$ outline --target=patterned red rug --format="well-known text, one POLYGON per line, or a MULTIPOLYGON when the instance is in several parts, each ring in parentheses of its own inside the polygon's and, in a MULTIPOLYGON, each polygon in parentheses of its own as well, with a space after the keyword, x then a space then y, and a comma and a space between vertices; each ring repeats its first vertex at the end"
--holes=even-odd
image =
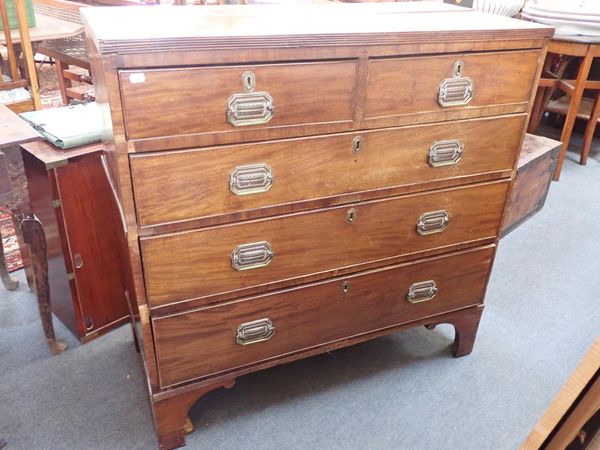
POLYGON ((2 239, 8 271, 11 272, 19 269, 23 267, 13 223, 9 214, 1 210, 0 211, 0 227, 2 239))

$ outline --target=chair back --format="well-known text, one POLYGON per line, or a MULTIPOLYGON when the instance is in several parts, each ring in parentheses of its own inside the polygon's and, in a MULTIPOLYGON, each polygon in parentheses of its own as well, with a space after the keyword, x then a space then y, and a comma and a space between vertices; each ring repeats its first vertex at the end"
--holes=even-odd
POLYGON ((24 0, 13 0, 18 25, 19 47, 14 44, 15 32, 10 27, 6 0, 0 0, 0 14, 2 22, 5 45, 7 49, 6 75, 3 71, 0 77, 0 99, 4 99, 6 106, 17 113, 41 108, 41 103, 37 75, 35 68, 33 51, 30 39, 24 0), (29 93, 28 98, 19 95, 24 87, 29 93), (22 70, 19 66, 21 53, 25 64, 22 70), (5 95, 15 93, 14 102, 11 95, 5 95))

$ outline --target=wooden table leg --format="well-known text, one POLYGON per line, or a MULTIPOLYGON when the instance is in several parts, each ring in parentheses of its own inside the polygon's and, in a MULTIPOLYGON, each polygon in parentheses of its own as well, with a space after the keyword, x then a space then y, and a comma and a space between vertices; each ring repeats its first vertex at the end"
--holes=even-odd
POLYGON ((29 245, 34 277, 39 312, 43 328, 50 351, 55 355, 62 353, 67 347, 66 343, 56 340, 52 320, 52 316, 49 285, 48 278, 48 265, 45 235, 41 222, 35 217, 25 217, 21 222, 21 227, 25 241, 29 245))
POLYGON ((586 127, 584 138, 583 146, 581 151, 580 162, 581 165, 586 165, 592 142, 594 135, 595 130, 598 120, 600 117, 600 92, 596 91, 596 98, 595 98, 591 114, 586 127))
POLYGON ((553 178, 556 182, 559 180, 562 167, 569 144, 572 132, 585 88, 585 83, 588 77, 590 69, 593 59, 592 46, 589 45, 586 53, 580 65, 576 81, 575 88, 571 95, 571 99, 565 122, 561 136, 562 145, 557 164, 553 178))
POLYGON ((60 59, 54 58, 55 63, 56 73, 59 85, 63 105, 68 105, 69 101, 67 94, 66 89, 72 86, 72 83, 70 79, 66 79, 64 75, 64 70, 69 68, 68 63, 66 66, 60 59))
POLYGON ((4 249, 1 242, 1 229, 0 232, 0 277, 2 281, 3 286, 8 290, 14 290, 18 288, 19 282, 18 280, 10 276, 7 266, 5 256, 4 249))

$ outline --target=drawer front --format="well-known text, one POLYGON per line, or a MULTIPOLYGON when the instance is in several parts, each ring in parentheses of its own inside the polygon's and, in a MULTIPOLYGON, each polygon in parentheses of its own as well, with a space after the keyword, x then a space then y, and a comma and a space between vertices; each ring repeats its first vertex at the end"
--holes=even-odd
POLYGON ((493 245, 466 252, 367 272, 314 284, 295 289, 232 302, 173 316, 153 319, 153 324, 160 381, 163 387, 245 366, 272 358, 352 336, 446 312, 482 302, 493 253, 493 245))
MULTIPOLYGON (((322 199, 344 194, 424 183, 512 169, 523 129, 525 115, 496 118, 490 118, 312 138, 287 140, 256 144, 150 154, 131 155, 131 165, 139 224, 143 226, 228 214, 253 212, 253 218, 277 212, 276 207, 298 202, 322 199)), ((295 205, 297 211, 303 205, 295 205)))
POLYGON ((147 295, 150 307, 188 299, 198 298, 260 286, 274 288, 268 284, 279 282, 291 284, 304 276, 319 274, 324 277, 339 268, 361 269, 358 265, 475 240, 496 237, 509 181, 503 181, 402 197, 391 198, 267 219, 178 233, 170 235, 141 238, 141 248, 147 295))
POLYGON ((369 78, 366 99, 366 119, 373 119, 382 117, 414 115, 413 121, 430 121, 490 114, 485 108, 496 105, 521 104, 521 110, 525 112, 529 100, 539 55, 539 51, 518 51, 510 52, 475 54, 466 54, 373 60, 369 61, 369 78), (456 111, 467 111, 463 114, 456 111))
POLYGON ((127 138, 138 139, 187 134, 217 134, 237 131, 325 123, 342 123, 349 129, 353 119, 353 103, 357 65, 355 61, 261 65, 180 69, 161 69, 141 71, 123 71, 119 73, 127 138))

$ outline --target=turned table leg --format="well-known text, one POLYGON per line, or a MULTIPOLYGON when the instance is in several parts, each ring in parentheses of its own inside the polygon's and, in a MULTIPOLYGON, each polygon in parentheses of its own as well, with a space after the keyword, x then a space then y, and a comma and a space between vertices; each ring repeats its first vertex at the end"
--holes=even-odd
POLYGON ((160 449, 163 450, 169 450, 180 447, 185 445, 185 434, 191 433, 194 429, 193 425, 188 415, 190 409, 199 398, 211 391, 222 387, 227 388, 234 387, 235 379, 217 384, 203 387, 187 392, 162 399, 152 400, 152 408, 155 426, 160 449))
POLYGON ((19 282, 18 280, 10 276, 7 266, 5 256, 4 249, 1 240, 1 228, 0 230, 0 277, 5 288, 9 290, 14 290, 18 288, 19 282))
POLYGON ((455 357, 460 357, 465 356, 471 353, 473 348, 484 305, 478 305, 478 306, 457 312, 452 318, 448 318, 443 321, 425 325, 427 329, 431 330, 441 323, 448 323, 454 326, 455 332, 455 337, 453 345, 453 353, 455 357))
POLYGON ((49 285, 48 278, 48 265, 45 235, 41 222, 35 217, 25 217, 21 222, 21 228, 25 242, 29 245, 30 253, 33 269, 35 289, 37 296, 38 308, 43 328, 50 351, 55 355, 62 353, 67 347, 66 343, 56 340, 52 320, 52 316, 49 285))

